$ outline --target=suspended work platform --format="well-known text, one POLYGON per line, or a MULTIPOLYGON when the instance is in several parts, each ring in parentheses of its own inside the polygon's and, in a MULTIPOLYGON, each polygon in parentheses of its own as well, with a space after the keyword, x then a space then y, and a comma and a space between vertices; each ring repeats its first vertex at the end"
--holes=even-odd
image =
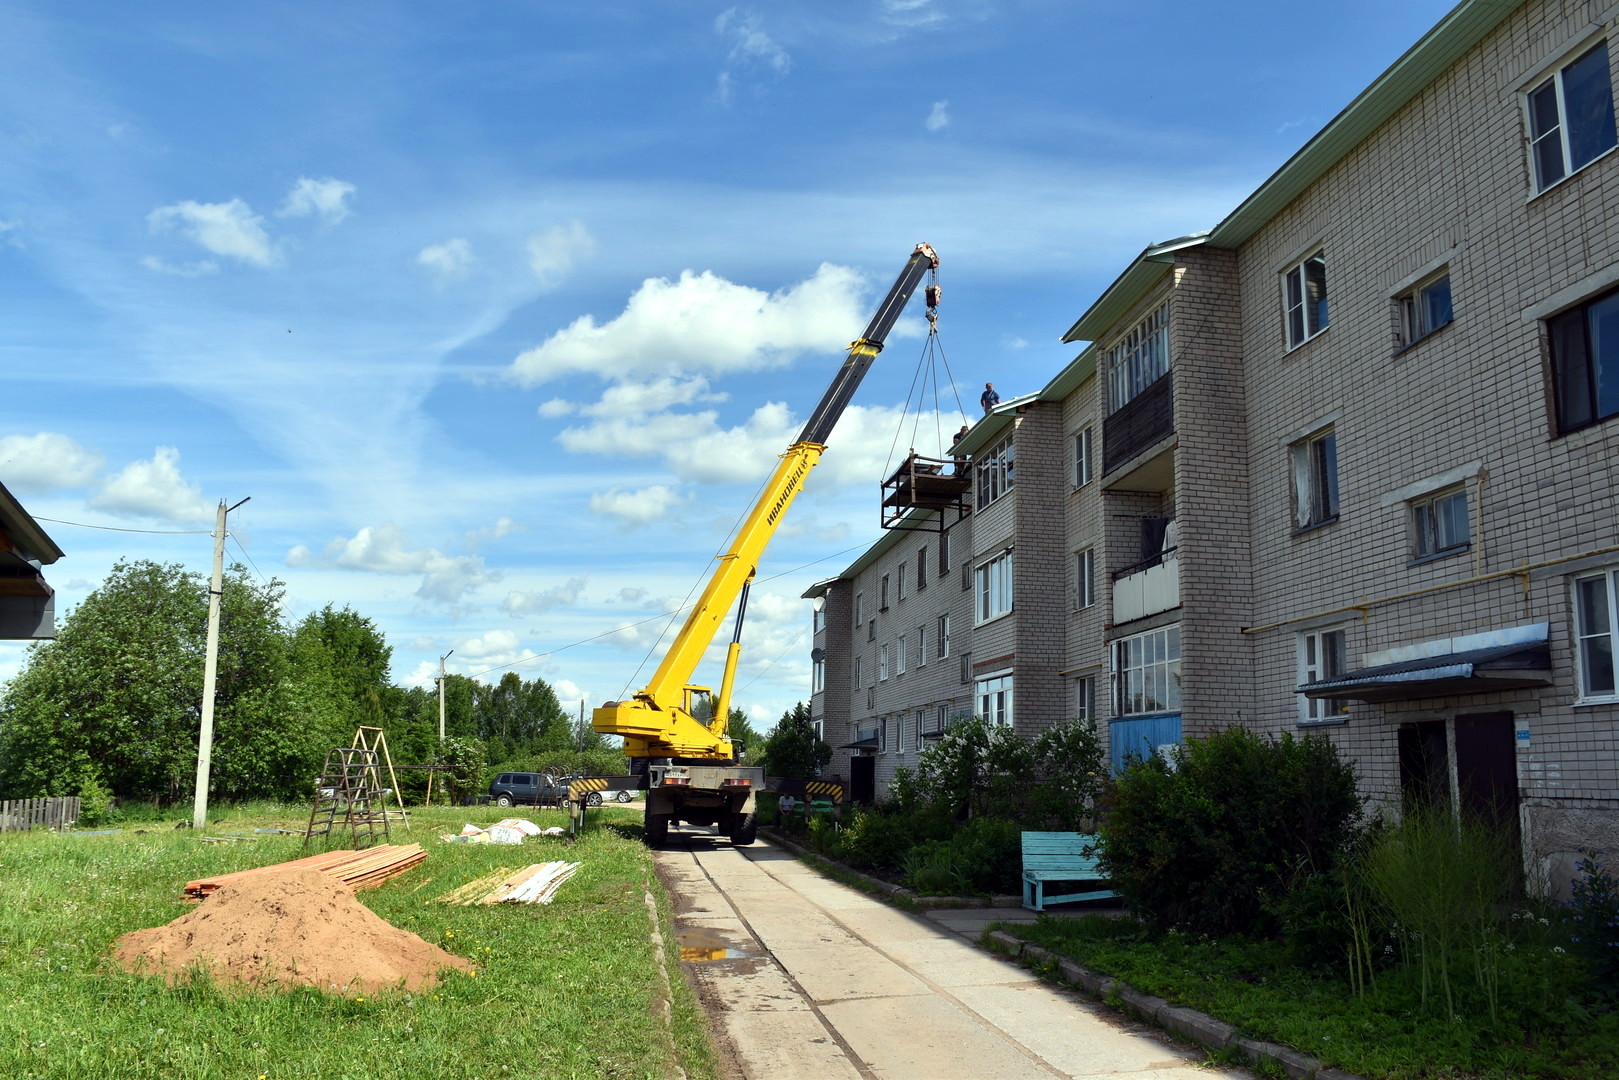
POLYGON ((970 466, 967 458, 929 458, 912 451, 882 486, 882 528, 943 532, 970 512, 967 499, 971 486, 970 466), (937 516, 920 520, 913 516, 906 520, 913 510, 937 510, 937 516))

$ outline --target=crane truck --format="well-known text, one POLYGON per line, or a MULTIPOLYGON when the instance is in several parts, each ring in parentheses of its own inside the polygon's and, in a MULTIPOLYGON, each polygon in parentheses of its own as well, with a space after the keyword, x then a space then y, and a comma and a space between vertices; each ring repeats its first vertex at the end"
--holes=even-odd
MULTIPOLYGON (((826 447, 828 438, 914 292, 940 261, 931 246, 919 243, 861 337, 848 346, 848 356, 794 442, 780 457, 780 462, 710 576, 703 591, 646 687, 627 699, 607 702, 593 712, 593 730, 622 737, 625 754, 645 777, 645 840, 651 847, 663 846, 672 824, 718 825, 735 845, 752 844, 756 836, 756 794, 764 785, 763 769, 738 766, 736 748, 726 733, 747 598, 761 555, 826 447), (719 692, 690 683, 698 664, 733 604, 736 610, 732 639, 727 650, 719 692)), ((939 298, 936 284, 925 289, 930 318, 939 298)))

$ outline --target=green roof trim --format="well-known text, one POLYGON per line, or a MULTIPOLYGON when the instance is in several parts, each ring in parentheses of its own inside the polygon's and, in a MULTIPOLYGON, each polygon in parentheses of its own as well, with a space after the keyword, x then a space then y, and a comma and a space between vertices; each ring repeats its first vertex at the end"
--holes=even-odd
POLYGON ((1207 242, 1219 248, 1237 248, 1431 83, 1526 1, 1522 0, 1463 0, 1335 117, 1212 231, 1207 242))
POLYGON ((1095 341, 1133 306, 1171 270, 1174 252, 1207 242, 1208 232, 1202 232, 1148 246, 1122 273, 1063 336, 1062 342, 1095 341))

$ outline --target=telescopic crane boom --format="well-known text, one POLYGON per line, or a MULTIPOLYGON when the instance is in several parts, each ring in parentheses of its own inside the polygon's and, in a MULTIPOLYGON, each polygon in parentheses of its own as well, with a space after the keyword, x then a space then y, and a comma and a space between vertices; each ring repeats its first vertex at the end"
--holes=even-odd
MULTIPOLYGON (((763 552, 826 446, 827 439, 923 277, 940 263, 931 246, 919 243, 862 336, 850 345, 848 356, 794 443, 781 456, 780 463, 708 581, 704 591, 646 687, 626 701, 609 702, 593 711, 595 731, 622 736, 627 756, 718 763, 733 761, 735 755, 726 731, 747 592, 763 552), (726 658, 720 694, 712 700, 708 689, 690 683, 698 662, 717 634, 721 620, 734 603, 737 608, 735 628, 726 658)), ((937 306, 937 290, 928 289, 928 308, 937 306)))

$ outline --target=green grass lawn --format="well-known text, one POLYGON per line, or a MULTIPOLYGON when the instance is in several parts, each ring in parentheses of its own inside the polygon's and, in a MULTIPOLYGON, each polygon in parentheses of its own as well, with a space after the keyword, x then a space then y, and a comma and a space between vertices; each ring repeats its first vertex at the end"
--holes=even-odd
MULTIPOLYGON (((0 1076, 6 1080, 134 1078, 260 1080, 316 1076, 333 1080, 465 1080, 470 1077, 665 1078, 678 1066, 695 1080, 715 1077, 716 1066, 700 1007, 679 974, 667 902, 641 840, 637 807, 595 809, 579 842, 531 837, 522 847, 442 843, 437 834, 506 817, 497 807, 412 811, 413 829, 394 829, 393 842, 420 842, 430 855, 424 864, 357 897, 379 916, 479 965, 475 975, 448 974, 441 986, 423 992, 336 996, 305 989, 272 993, 197 982, 171 986, 159 978, 127 975, 108 958, 114 940, 130 930, 166 924, 190 909, 179 897, 186 880, 298 858, 306 808, 220 808, 209 833, 247 832, 270 824, 301 830, 298 836, 260 835, 253 843, 209 844, 167 822, 128 826, 114 835, 0 834, 0 1076), (551 904, 452 908, 433 899, 500 866, 520 866, 555 858, 583 864, 551 904), (672 1022, 664 1021, 658 1002, 664 992, 650 939, 646 892, 656 900, 673 995, 672 1022)), ((529 809, 517 812, 545 826, 567 822, 563 812, 529 809)))
POLYGON ((1446 1018, 1422 1007, 1413 982, 1393 970, 1380 975, 1375 990, 1362 999, 1353 996, 1345 977, 1297 967, 1279 942, 1236 940, 1217 941, 1149 931, 1129 919, 1101 915, 1078 918, 1043 918, 1036 924, 1002 926, 1019 936, 1170 1002, 1191 1007, 1235 1025, 1247 1035, 1292 1046, 1332 1065, 1374 1080, 1584 1080, 1619 1076, 1619 1013, 1555 1000, 1573 990, 1551 987, 1552 1009, 1530 1022, 1504 1014, 1494 1022, 1477 1010, 1446 1018))

